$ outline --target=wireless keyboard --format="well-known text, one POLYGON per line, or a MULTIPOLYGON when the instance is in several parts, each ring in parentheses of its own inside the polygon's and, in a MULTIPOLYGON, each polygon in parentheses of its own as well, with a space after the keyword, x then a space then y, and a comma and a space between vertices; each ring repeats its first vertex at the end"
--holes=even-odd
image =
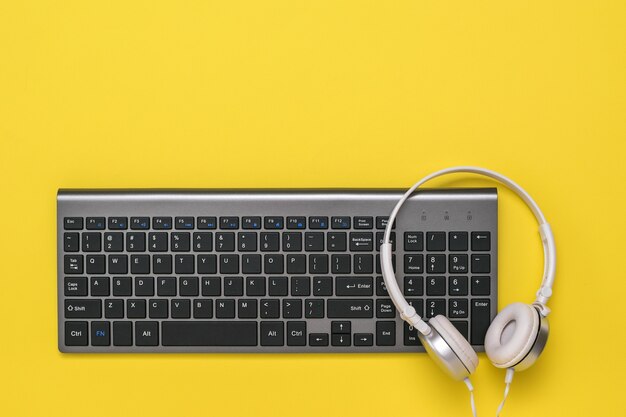
MULTIPOLYGON (((58 345, 63 352, 423 352, 416 331, 401 321, 387 294, 380 270, 378 251, 388 215, 404 191, 400 190, 59 190, 57 199, 58 257, 58 345)), ((497 192, 491 189, 424 189, 410 199, 397 218, 392 238, 399 286, 420 315, 427 319, 439 314, 446 315, 477 350, 482 350, 485 333, 497 310, 497 192)))

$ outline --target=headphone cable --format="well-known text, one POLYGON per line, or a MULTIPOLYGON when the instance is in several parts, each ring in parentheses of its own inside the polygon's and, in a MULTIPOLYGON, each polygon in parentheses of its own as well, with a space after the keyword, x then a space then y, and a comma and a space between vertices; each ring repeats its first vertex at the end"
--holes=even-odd
POLYGON ((496 412, 496 417, 499 417, 502 410, 504 406, 505 402, 510 390, 510 386, 513 380, 515 370, 513 369, 515 368, 509 368, 506 370, 504 396, 496 412))
POLYGON ((470 401, 473 417, 477 417, 477 413, 475 403, 473 391, 474 391, 473 385, 468 377, 467 377, 463 380, 469 391, 470 395, 470 401))

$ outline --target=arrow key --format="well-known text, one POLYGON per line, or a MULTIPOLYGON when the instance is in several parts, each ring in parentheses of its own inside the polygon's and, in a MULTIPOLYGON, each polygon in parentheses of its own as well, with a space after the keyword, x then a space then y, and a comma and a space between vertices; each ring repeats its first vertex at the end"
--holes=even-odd
POLYGON ((332 341, 331 339, 332 346, 350 346, 351 344, 350 336, 349 335, 341 334, 332 334, 332 341))
POLYGON ((331 324, 331 332, 334 334, 350 334, 351 330, 351 322, 349 321, 333 321, 331 324))
POLYGON ((373 334, 369 333, 355 333, 354 336, 354 346, 373 346, 373 334))
POLYGON ((328 335, 327 333, 312 333, 310 334, 309 335, 309 346, 316 347, 324 346, 328 346, 329 342, 328 335))

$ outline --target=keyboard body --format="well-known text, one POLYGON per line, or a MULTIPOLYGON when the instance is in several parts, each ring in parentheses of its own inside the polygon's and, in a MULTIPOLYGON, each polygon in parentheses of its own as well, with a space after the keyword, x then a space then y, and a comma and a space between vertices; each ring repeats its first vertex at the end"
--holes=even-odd
MULTIPOLYGON (((58 259, 58 347, 64 352, 424 352, 414 331, 401 321, 385 291, 380 271, 378 250, 387 216, 404 191, 396 189, 343 189, 339 190, 59 190, 57 198, 58 259)), ((424 318, 442 314, 448 316, 478 351, 483 350, 484 335, 497 310, 497 191, 492 188, 478 189, 426 189, 413 196, 399 213, 394 230, 396 272, 400 288, 424 318)))

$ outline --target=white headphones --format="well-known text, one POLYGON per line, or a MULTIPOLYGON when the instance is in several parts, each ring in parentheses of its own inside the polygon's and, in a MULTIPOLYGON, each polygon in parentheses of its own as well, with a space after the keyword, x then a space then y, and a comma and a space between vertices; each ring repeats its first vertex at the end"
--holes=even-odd
MULTIPOLYGON (((473 389, 468 378, 475 371, 478 364, 478 357, 469 343, 451 323, 447 318, 441 315, 431 318, 427 324, 407 302, 398 286, 392 262, 392 246, 390 239, 393 224, 400 209, 407 199, 424 183, 434 178, 453 173, 470 173, 482 175, 498 181, 513 191, 526 203, 537 219, 544 252, 544 266, 543 279, 533 304, 515 303, 507 306, 495 317, 486 334, 484 343, 486 353, 493 365, 499 368, 507 368, 505 399, 513 376, 513 370, 524 370, 531 366, 537 359, 545 346, 548 336, 548 323, 546 318, 550 311, 545 305, 552 294, 552 287, 555 279, 556 251, 554 239, 551 229, 539 207, 527 192, 509 178, 487 169, 465 166, 444 169, 433 173, 420 180, 406 192, 391 212, 385 231, 383 242, 380 249, 382 274, 389 294, 402 319, 415 328, 423 345, 433 360, 454 379, 464 380, 472 393, 473 389)), ((475 409, 472 396, 472 406, 475 416, 475 409)))

